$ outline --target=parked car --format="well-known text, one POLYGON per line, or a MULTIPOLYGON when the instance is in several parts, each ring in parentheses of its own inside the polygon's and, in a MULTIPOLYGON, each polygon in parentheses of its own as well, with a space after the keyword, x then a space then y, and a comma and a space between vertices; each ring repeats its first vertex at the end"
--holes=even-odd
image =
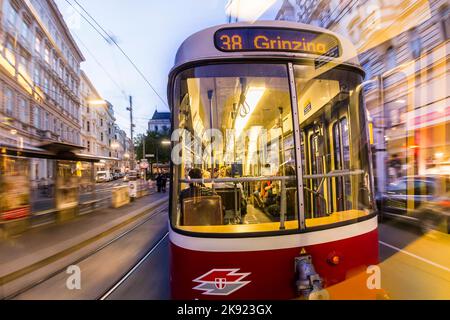
POLYGON ((126 173, 123 179, 124 179, 124 182, 133 181, 133 180, 137 180, 138 176, 138 175, 137 171, 128 171, 130 172, 126 173))
POLYGON ((96 182, 98 183, 107 182, 111 181, 111 175, 109 171, 98 171, 96 175, 96 182))
POLYGON ((415 176, 403 177, 387 186, 386 192, 377 195, 377 203, 381 217, 387 216, 400 219, 418 224, 424 231, 435 229, 440 225, 444 224, 445 231, 448 231, 450 206, 450 177, 445 175, 432 175, 428 176, 415 176))
POLYGON ((448 191, 446 194, 428 201, 424 202, 421 207, 414 212, 413 217, 421 221, 421 226, 424 232, 426 232, 440 227, 443 229, 439 230, 450 234, 450 194, 448 191))

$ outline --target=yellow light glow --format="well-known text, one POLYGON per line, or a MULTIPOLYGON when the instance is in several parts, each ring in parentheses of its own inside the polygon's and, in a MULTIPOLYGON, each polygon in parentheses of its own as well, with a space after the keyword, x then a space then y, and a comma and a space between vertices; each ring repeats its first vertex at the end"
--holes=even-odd
POLYGON ((263 96, 266 91, 265 87, 255 87, 249 89, 247 94, 246 97, 246 105, 247 103, 249 109, 247 115, 246 113, 245 117, 238 116, 235 123, 235 130, 237 134, 238 138, 241 135, 257 106, 261 100, 263 96))
POLYGON ((105 105, 108 103, 104 100, 88 100, 87 102, 91 105, 105 105))
POLYGON ((441 159, 444 157, 444 154, 440 152, 435 154, 436 159, 440 160, 441 159))
POLYGON ((16 72, 14 65, 1 55, 0 56, 0 64, 10 75, 15 76, 16 72))

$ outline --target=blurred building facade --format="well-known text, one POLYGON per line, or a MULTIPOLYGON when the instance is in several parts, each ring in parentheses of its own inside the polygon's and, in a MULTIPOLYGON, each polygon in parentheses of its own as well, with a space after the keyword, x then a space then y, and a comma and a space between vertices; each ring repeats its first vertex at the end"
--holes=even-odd
MULTIPOLYGON (((57 142, 77 145, 81 145, 80 104, 79 94, 80 80, 80 64, 84 59, 83 55, 71 35, 54 1, 26 0, 1 0, 0 5, 0 91, 1 98, 0 111, 0 141, 4 144, 26 148, 38 146, 45 142, 57 142)), ((31 180, 49 179, 53 173, 52 161, 42 160, 32 160, 31 180)))
POLYGON ((159 112, 156 110, 148 124, 148 131, 154 133, 162 133, 166 134, 170 132, 171 128, 171 113, 169 112, 159 112))
POLYGON ((130 148, 127 140, 129 140, 125 132, 116 123, 116 119, 114 113, 114 108, 112 104, 102 98, 95 87, 83 70, 81 73, 81 100, 82 104, 81 121, 81 134, 82 144, 87 154, 101 158, 100 162, 96 164, 96 171, 125 172, 128 167, 129 153, 130 148))
POLYGON ((378 0, 351 0, 341 1, 303 0, 291 1, 285 0, 277 18, 311 24, 326 28, 349 37, 358 49, 361 63, 366 72, 366 103, 374 126, 375 148, 375 162, 378 190, 384 191, 387 183, 391 182, 404 175, 422 175, 438 173, 450 173, 450 111, 448 94, 450 86, 448 61, 450 28, 449 6, 446 0, 417 1, 407 0, 394 0, 389 2, 378 0))
POLYGON ((116 125, 114 127, 114 136, 112 142, 112 157, 115 158, 114 170, 118 172, 127 172, 130 168, 129 159, 130 161, 130 156, 131 148, 130 150, 131 140, 127 136, 126 132, 116 125))

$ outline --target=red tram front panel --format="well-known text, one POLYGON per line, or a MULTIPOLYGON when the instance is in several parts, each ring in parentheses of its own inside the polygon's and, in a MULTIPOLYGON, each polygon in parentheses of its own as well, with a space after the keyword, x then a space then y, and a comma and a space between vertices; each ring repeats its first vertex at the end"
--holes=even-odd
MULTIPOLYGON (((183 248, 171 242, 171 281, 172 297, 177 300, 192 299, 207 300, 240 299, 293 299, 297 297, 295 286, 296 279, 295 268, 295 258, 305 251, 312 256, 314 265, 318 273, 323 279, 325 288, 329 288, 335 285, 347 281, 355 272, 364 271, 370 266, 378 264, 378 232, 376 228, 370 232, 342 240, 286 249, 260 251, 264 248, 255 248, 255 251, 240 251, 237 247, 235 252, 216 252, 198 251, 183 248), (333 264, 331 258, 338 256, 338 264, 333 264)), ((227 241, 223 239, 201 239, 213 246, 215 241, 227 241)), ((269 244, 273 238, 261 238, 269 244)), ((340 297, 331 295, 330 299, 340 299, 340 297)), ((242 238, 237 240, 244 242, 249 239, 242 238)), ((307 234, 300 235, 307 238, 312 234, 307 234)), ((327 231, 332 234, 336 229, 332 229, 327 231)), ((279 236, 282 238, 290 236, 279 236)))

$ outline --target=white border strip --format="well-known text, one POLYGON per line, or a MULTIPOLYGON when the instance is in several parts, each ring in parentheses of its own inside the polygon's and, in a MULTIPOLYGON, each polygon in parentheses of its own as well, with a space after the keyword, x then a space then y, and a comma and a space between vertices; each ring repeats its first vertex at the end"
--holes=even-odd
POLYGON ((173 244, 184 249, 195 251, 210 252, 238 252, 261 251, 296 248, 315 245, 343 240, 355 237, 372 232, 378 228, 378 224, 377 217, 363 222, 352 224, 347 226, 309 233, 281 236, 246 238, 200 238, 185 236, 177 233, 170 227, 170 239, 173 244))

